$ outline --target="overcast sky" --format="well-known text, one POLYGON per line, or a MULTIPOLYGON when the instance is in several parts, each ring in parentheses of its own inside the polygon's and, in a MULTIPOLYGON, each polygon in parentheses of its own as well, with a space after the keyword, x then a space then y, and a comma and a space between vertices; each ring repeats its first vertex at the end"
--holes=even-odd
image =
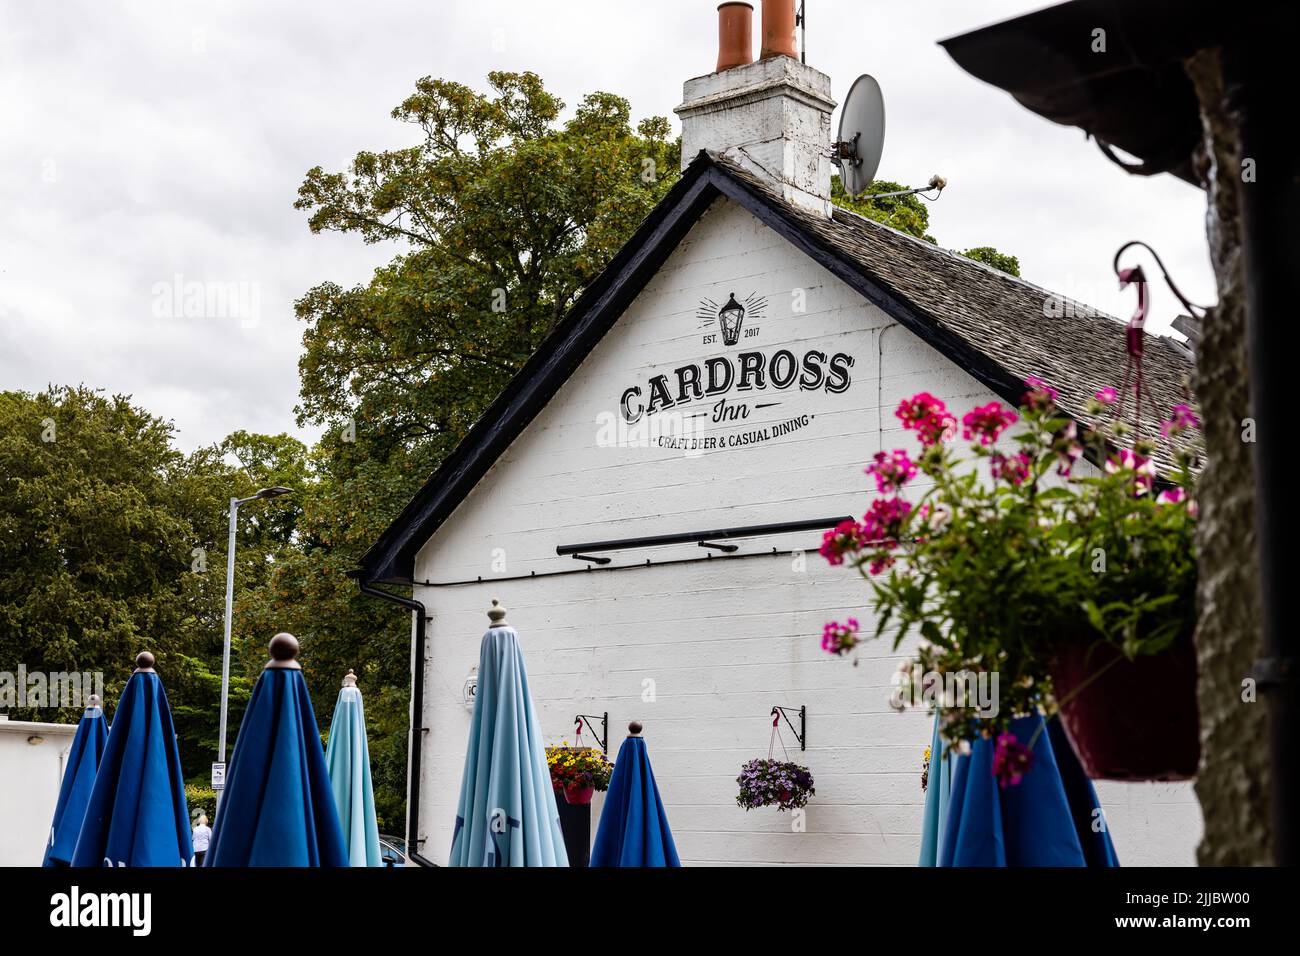
MULTIPOLYGON (((489 69, 534 70, 571 106, 595 88, 627 96, 636 116, 673 115, 685 79, 712 71, 716 56, 716 0, 474 0, 333 2, 60 0, 0 5, 0 388, 39 390, 50 384, 84 384, 123 393, 175 423, 187 451, 241 429, 315 437, 294 424, 301 331, 292 301, 322 279, 354 285, 397 251, 336 235, 312 236, 292 203, 307 168, 340 170, 356 151, 412 144, 413 132, 387 115, 425 74, 483 87, 489 69), (185 283, 225 284, 243 294, 243 309, 222 318, 166 314, 185 283)), ((935 41, 1036 8, 1033 0, 809 0, 808 63, 829 74, 838 99, 860 72, 872 72, 884 90, 889 125, 879 177, 919 186, 937 171, 950 185, 931 211, 931 232, 948 248, 992 245, 1018 256, 1026 279, 1122 316, 1131 314, 1132 298, 1115 290, 1110 258, 1122 241, 1141 237, 1155 246, 1193 302, 1216 298, 1204 236, 1204 194, 1168 176, 1142 180, 1113 167, 1080 132, 1045 122, 958 69, 935 41)), ((1163 286, 1153 286, 1153 330, 1166 327, 1178 308, 1163 286)))

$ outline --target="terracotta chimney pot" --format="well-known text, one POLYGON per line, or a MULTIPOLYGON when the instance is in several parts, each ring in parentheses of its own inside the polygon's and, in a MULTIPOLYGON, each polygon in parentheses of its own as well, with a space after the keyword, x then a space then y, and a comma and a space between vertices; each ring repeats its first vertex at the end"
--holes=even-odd
POLYGON ((753 62, 752 25, 752 16, 753 8, 751 3, 733 0, 718 5, 719 21, 719 54, 716 69, 719 72, 753 62))
POLYGON ((795 0, 762 0, 762 37, 760 59, 783 55, 798 58, 795 36, 796 22, 795 0))

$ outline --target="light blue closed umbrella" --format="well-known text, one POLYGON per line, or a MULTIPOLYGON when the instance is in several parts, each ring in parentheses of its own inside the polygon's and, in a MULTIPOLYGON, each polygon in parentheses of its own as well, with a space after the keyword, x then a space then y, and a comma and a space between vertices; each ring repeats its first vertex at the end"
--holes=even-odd
POLYGON ((919 865, 925 867, 938 867, 950 800, 952 779, 958 756, 951 751, 940 735, 940 712, 936 710, 931 747, 931 757, 924 809, 921 847, 919 865))
POLYGON ((475 700, 449 862, 451 866, 520 867, 564 867, 568 862, 542 737, 529 690, 523 655, 516 632, 504 621, 505 610, 496 600, 488 614, 492 623, 482 639, 475 700))
POLYGON ((326 762, 345 843, 352 867, 382 866, 362 698, 354 673, 350 669, 344 678, 330 726, 326 762))

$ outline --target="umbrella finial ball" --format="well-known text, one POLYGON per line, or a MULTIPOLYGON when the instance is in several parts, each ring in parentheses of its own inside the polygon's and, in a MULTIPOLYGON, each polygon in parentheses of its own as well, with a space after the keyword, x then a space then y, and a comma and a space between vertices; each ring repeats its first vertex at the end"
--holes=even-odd
POLYGON ((96 694, 91 694, 87 702, 87 707, 92 708, 102 708, 103 704, 100 696, 96 694))
POLYGON ((154 670, 155 658, 153 654, 147 651, 141 651, 135 658, 136 672, 150 672, 154 670))
POLYGON ((275 635, 270 641, 269 648, 272 659, 266 667, 297 669, 300 667, 295 660, 299 652, 300 646, 298 641, 293 635, 286 632, 282 632, 275 635))
POLYGON ((642 733, 643 725, 638 721, 631 721, 628 726, 629 735, 634 736, 638 736, 642 733))
POLYGON ((505 621, 506 612, 506 608, 500 604, 499 600, 494 598, 491 607, 487 613, 490 620, 490 627, 508 626, 505 621))
POLYGON ((345 688, 357 686, 357 679, 353 669, 349 669, 342 681, 342 686, 345 688))

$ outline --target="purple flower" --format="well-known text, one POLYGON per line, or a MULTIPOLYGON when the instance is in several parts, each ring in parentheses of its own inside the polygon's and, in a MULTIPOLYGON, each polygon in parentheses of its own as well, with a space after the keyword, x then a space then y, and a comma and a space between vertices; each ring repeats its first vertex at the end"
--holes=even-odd
POLYGON ((993 773, 998 778, 1000 788, 1018 785, 1031 768, 1034 760, 1034 754, 1029 748, 1020 743, 1014 734, 1005 731, 997 737, 993 762, 993 773))

